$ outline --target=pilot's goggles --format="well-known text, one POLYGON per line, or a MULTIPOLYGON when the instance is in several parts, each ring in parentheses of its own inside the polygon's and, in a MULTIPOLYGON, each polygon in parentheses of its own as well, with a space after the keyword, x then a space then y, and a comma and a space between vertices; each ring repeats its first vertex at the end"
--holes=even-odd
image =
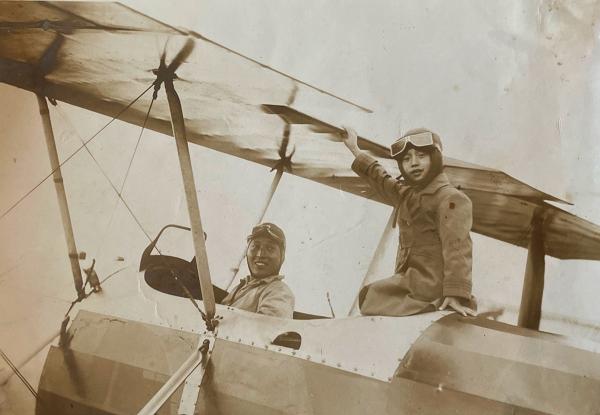
POLYGON ((247 239, 249 242, 259 236, 266 236, 274 240, 283 247, 285 248, 285 237, 281 229, 275 225, 268 223, 264 223, 254 227, 251 234, 247 239))
POLYGON ((433 134, 430 132, 423 132, 403 137, 399 139, 391 145, 390 152, 392 157, 395 158, 405 152, 409 144, 417 148, 430 146, 434 146, 441 150, 436 142, 435 142, 433 134))

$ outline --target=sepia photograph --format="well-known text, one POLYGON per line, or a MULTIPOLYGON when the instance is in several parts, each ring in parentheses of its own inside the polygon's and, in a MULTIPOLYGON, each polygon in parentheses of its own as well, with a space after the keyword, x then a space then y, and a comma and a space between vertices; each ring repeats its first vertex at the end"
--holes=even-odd
POLYGON ((600 411, 600 0, 288 0, 0 1, 0 415, 301 415, 463 415, 599 415, 600 411))

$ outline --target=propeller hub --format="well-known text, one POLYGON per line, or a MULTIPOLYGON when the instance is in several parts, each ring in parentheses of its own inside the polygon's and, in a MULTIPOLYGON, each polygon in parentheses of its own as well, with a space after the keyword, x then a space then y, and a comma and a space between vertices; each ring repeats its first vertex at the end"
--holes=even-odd
POLYGON ((175 72, 166 67, 160 67, 155 69, 154 70, 153 68, 152 73, 157 76, 157 83, 161 83, 167 80, 173 80, 178 79, 178 77, 175 72))
POLYGON ((179 67, 191 54, 195 46, 195 42, 189 37, 186 42, 169 64, 166 64, 166 44, 160 59, 160 64, 158 68, 152 70, 153 74, 156 75, 155 88, 159 88, 162 83, 166 81, 172 81, 178 78, 175 72, 179 67))

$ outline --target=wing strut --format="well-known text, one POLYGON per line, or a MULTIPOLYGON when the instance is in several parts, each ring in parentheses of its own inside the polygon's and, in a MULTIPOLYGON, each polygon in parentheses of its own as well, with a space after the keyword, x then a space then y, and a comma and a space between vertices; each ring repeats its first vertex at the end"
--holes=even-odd
POLYGON ((180 100, 174 88, 172 77, 166 77, 164 83, 170 111, 173 134, 176 142, 185 193, 186 197, 195 253, 197 259, 196 263, 205 311, 207 316, 206 323, 210 331, 214 328, 212 324, 215 314, 215 301, 211 279, 204 237, 193 172, 186 134, 183 113, 180 100))
MULTIPOLYGON (((155 415, 167 401, 188 378, 195 375, 195 387, 200 385, 204 376, 214 345, 216 338, 211 334, 207 334, 200 338, 200 345, 154 395, 138 413, 138 415, 155 415)), ((188 388, 184 387, 178 413, 185 414, 190 414, 195 413, 195 407, 198 394, 198 387, 188 388)))
POLYGON ((37 94, 37 98, 45 136, 56 192, 68 250, 68 256, 70 261, 75 287, 77 293, 78 299, 83 299, 85 295, 81 270, 79 263, 79 256, 77 252, 65 189, 61 171, 55 140, 47 103, 44 96, 37 94))
POLYGON ((388 242, 390 238, 392 229, 396 218, 396 209, 393 209, 387 223, 373 256, 353 304, 347 316, 359 315, 359 294, 361 289, 368 284, 372 282, 376 271, 381 263, 387 247, 389 246, 388 242))
POLYGON ((531 226, 530 239, 521 301, 518 320, 518 326, 532 329, 539 330, 544 287, 545 269, 545 259, 544 236, 543 228, 545 215, 542 208, 537 208, 534 213, 531 226))

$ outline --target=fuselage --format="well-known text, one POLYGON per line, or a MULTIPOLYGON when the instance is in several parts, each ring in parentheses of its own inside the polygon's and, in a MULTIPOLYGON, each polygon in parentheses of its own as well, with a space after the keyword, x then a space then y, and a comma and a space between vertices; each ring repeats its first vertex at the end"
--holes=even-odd
MULTIPOLYGON (((407 317, 358 317, 312 320, 288 320, 264 316, 218 305, 216 314, 221 317, 212 354, 198 395, 197 412, 231 414, 456 414, 554 413, 559 414, 593 414, 600 405, 600 355, 595 345, 480 318, 467 318, 440 312, 407 317), (276 341, 282 335, 292 338, 291 342, 276 341)), ((143 277, 132 278, 129 288, 144 300, 136 306, 126 300, 128 289, 120 286, 117 293, 107 284, 103 294, 89 299, 79 307, 83 313, 75 320, 70 354, 59 348, 51 349, 40 384, 40 391, 51 390, 50 397, 64 408, 67 402, 78 402, 84 414, 99 404, 98 413, 125 413, 111 399, 121 377, 129 379, 128 408, 141 407, 197 345, 206 331, 200 316, 188 300, 156 292, 143 284, 143 277), (86 404, 86 391, 76 390, 68 379, 78 374, 72 367, 78 367, 79 379, 96 379, 104 388, 105 397, 91 394, 86 404), (114 370, 94 371, 90 368, 100 363, 114 370), (98 330, 87 330, 100 323, 103 336, 99 341, 98 330), (170 346, 151 347, 166 340, 170 346), (112 382, 103 381, 108 376, 112 382)), ((175 394, 165 413, 175 413, 180 394, 175 394)), ((48 413, 38 406, 38 413, 48 413)))

